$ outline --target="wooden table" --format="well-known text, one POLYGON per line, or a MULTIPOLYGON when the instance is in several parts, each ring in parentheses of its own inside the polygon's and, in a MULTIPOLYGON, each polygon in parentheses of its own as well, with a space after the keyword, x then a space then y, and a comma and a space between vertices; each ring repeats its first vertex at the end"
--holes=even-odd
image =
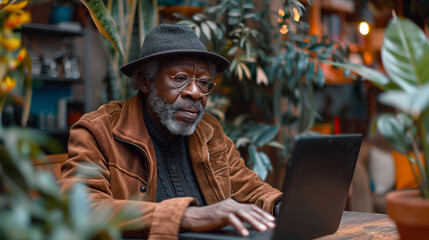
POLYGON ((346 210, 343 214, 340 226, 336 233, 319 238, 317 240, 325 240, 332 239, 336 240, 341 239, 374 239, 381 240, 385 239, 394 240, 400 239, 394 222, 385 214, 370 213, 358 212, 347 212, 346 210))
MULTIPOLYGON (((357 240, 399 240, 399 236, 395 225, 393 221, 385 214, 370 213, 358 212, 351 212, 347 211, 343 213, 341 222, 339 228, 336 233, 319 238, 316 240, 348 240, 352 239, 357 240)), ((122 240, 132 240, 129 238, 125 238, 122 240)), ((131 239, 136 240, 138 239, 131 239)))

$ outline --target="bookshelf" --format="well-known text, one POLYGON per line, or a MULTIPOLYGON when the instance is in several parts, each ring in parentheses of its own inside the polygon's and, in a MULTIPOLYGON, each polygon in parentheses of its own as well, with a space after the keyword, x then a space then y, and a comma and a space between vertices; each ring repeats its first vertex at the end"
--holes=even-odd
MULTIPOLYGON (((361 132, 365 133, 368 126, 368 122, 370 110, 372 103, 372 97, 368 93, 368 84, 364 82, 354 80, 350 77, 345 77, 342 69, 326 64, 321 64, 323 70, 325 75, 325 86, 315 92, 316 106, 317 111, 321 114, 322 118, 315 126, 313 130, 331 134, 335 132, 339 133, 354 132, 361 132)), ((309 9, 309 17, 310 33, 321 36, 325 36, 341 44, 349 46, 349 61, 360 64, 364 64, 364 55, 368 50, 366 37, 360 34, 358 30, 359 12, 360 7, 358 1, 350 0, 314 0, 312 5, 309 9)))
POLYGON ((81 28, 80 25, 57 25, 33 23, 29 23, 22 26, 20 30, 22 34, 23 44, 27 49, 32 59, 33 90, 32 99, 32 104, 30 112, 32 121, 30 122, 30 126, 37 128, 57 138, 62 144, 66 146, 68 139, 69 128, 78 115, 80 116, 91 110, 91 102, 90 65, 89 36, 86 30, 81 28), (68 58, 68 62, 63 61, 68 58), (65 49, 66 46, 71 49, 65 49))
MULTIPOLYGON (((314 0, 313 4, 309 10, 309 15, 310 33, 328 37, 343 45, 348 45, 350 52, 350 61, 356 63, 364 63, 363 55, 367 51, 365 37, 358 33, 357 24, 358 6, 356 6, 356 1, 350 0, 314 0)), ((341 84, 350 83, 355 80, 349 77, 347 78, 342 75, 342 70, 326 64, 321 64, 325 74, 326 84, 341 84)))

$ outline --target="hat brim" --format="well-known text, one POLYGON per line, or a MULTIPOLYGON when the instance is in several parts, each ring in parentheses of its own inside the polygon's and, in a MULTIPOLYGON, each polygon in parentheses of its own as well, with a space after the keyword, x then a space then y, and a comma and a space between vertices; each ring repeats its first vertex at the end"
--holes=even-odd
POLYGON ((197 56, 207 59, 216 65, 216 70, 218 74, 223 71, 229 66, 230 62, 224 57, 218 54, 212 52, 188 49, 184 50, 171 50, 149 55, 138 59, 131 62, 121 67, 120 69, 122 73, 129 77, 133 75, 135 69, 148 62, 151 60, 158 58, 170 56, 184 55, 197 56))

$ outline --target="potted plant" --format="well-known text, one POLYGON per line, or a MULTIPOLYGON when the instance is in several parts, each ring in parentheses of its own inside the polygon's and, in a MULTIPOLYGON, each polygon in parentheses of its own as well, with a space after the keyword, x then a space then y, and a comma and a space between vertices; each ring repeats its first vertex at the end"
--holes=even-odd
POLYGON ((131 88, 129 78, 120 73, 120 67, 132 60, 137 58, 141 46, 146 33, 158 24, 158 5, 156 0, 144 1, 126 1, 110 0, 106 1, 100 0, 80 0, 88 10, 95 25, 99 31, 103 36, 103 45, 105 49, 110 63, 108 71, 107 84, 112 90, 105 95, 113 96, 102 100, 106 103, 112 100, 123 100, 133 95, 136 92, 131 88))
POLYGON ((423 239, 429 235, 429 128, 429 42, 423 31, 411 21, 394 16, 386 28, 381 51, 382 62, 387 75, 375 70, 361 65, 340 63, 329 63, 337 66, 351 70, 371 81, 385 91, 378 98, 382 103, 392 106, 398 110, 397 114, 387 113, 378 118, 374 125, 383 136, 400 152, 407 155, 413 173, 419 187, 415 189, 391 192, 386 196, 388 214, 395 222, 402 239, 423 239))
POLYGON ((71 21, 73 17, 74 9, 76 2, 73 0, 56 0, 54 5, 52 6, 50 16, 50 23, 53 24, 58 24, 64 22, 69 22, 71 21))

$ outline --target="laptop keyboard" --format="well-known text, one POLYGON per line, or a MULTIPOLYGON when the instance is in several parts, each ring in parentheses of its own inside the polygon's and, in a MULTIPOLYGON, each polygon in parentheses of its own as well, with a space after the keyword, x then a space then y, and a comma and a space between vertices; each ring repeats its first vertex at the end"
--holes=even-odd
POLYGON ((217 235, 227 236, 234 237, 234 239, 254 239, 261 240, 270 239, 273 233, 273 230, 269 230, 262 232, 252 228, 248 228, 249 232, 249 234, 247 237, 243 237, 236 229, 231 226, 228 226, 214 232, 217 235))

